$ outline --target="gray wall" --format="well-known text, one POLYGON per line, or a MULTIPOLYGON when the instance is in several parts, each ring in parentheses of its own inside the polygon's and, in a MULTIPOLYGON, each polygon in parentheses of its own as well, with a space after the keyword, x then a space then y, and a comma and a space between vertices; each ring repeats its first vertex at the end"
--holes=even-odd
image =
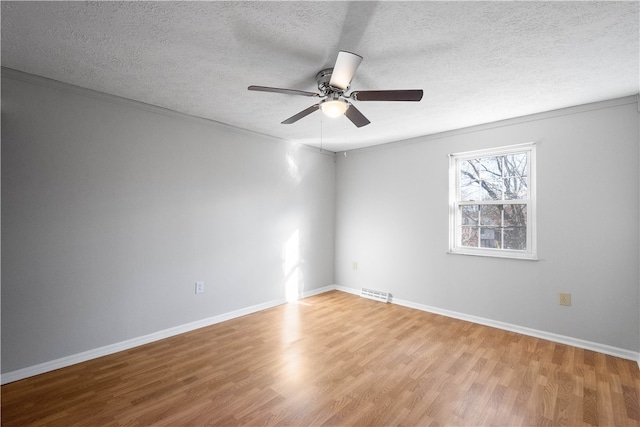
POLYGON ((284 299, 286 285, 294 275, 285 254, 299 235, 298 293, 336 284, 356 289, 363 286, 391 291, 395 298, 636 351, 640 350, 639 203, 639 119, 636 99, 623 99, 357 151, 338 156, 337 168, 333 156, 254 134, 2 70, 2 372, 9 372, 258 304, 284 299), (449 153, 528 142, 538 142, 538 262, 448 255, 447 170, 449 153), (558 291, 572 292, 572 307, 556 304, 558 291), (195 296, 193 283, 205 280, 206 293, 195 296))
POLYGON ((337 168, 336 262, 336 284, 350 288, 368 287, 391 292, 395 298, 437 308, 558 334, 634 351, 639 351, 640 319, 638 263, 639 249, 639 144, 637 99, 633 97, 555 112, 348 153, 347 158, 339 154, 337 168), (448 153, 537 141, 538 261, 513 260, 448 254, 448 153), (571 292, 572 307, 558 306, 558 292, 571 292), (352 261, 357 261, 357 271, 352 268, 352 261))
POLYGON ((283 299, 292 268, 298 268, 299 292, 334 284, 335 156, 219 125, 56 84, 3 70, 2 100, 2 372, 8 372, 250 306, 283 299), (300 260, 292 266, 284 263, 285 247, 297 231, 300 260), (195 296, 194 282, 204 280, 206 292, 195 296))

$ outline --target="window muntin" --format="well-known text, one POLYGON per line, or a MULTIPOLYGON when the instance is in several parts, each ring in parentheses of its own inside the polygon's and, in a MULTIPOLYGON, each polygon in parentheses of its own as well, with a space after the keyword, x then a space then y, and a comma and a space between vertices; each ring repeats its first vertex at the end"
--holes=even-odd
POLYGON ((535 230, 535 144, 526 144, 517 146, 455 154, 450 156, 450 252, 476 255, 536 259, 535 230))

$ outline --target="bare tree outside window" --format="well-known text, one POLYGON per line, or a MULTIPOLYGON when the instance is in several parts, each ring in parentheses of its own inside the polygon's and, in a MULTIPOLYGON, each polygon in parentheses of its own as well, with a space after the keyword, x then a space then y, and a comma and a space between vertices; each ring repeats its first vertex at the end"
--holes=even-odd
POLYGON ((463 248, 480 248, 515 251, 528 251, 530 247, 528 240, 528 224, 531 195, 530 186, 531 170, 531 150, 526 150, 490 155, 474 156, 470 153, 454 156, 456 188, 455 210, 456 244, 463 248))

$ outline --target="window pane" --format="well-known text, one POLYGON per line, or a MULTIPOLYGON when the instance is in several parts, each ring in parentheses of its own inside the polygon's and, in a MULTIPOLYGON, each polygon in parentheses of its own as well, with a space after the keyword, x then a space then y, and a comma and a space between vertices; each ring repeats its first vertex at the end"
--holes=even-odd
POLYGON ((502 161, 501 157, 486 157, 472 160, 469 162, 475 162, 476 166, 480 172, 480 176, 483 180, 492 181, 497 180, 503 176, 502 171, 502 161))
POLYGON ((482 190, 480 180, 477 171, 473 165, 467 161, 460 163, 460 174, 459 178, 460 182, 460 200, 467 201, 482 200, 482 190))
POLYGON ((503 183, 501 178, 497 180, 486 180, 482 181, 482 189, 481 196, 483 201, 490 200, 503 200, 503 183))
POLYGON ((479 182, 473 181, 469 179, 467 183, 462 183, 460 187, 460 200, 467 201, 475 201, 482 200, 482 189, 479 182))
POLYGON ((527 157, 527 153, 518 153, 509 155, 503 156, 504 172, 504 176, 505 200, 527 199, 528 195, 527 157))
POLYGON ((516 204, 512 205, 504 205, 504 249, 526 250, 526 237, 527 215, 527 205, 523 204, 516 204))
POLYGON ((462 201, 499 200, 503 200, 503 188, 504 184, 500 164, 500 158, 494 157, 485 157, 487 158, 473 159, 461 162, 460 167, 459 175, 460 187, 460 196, 462 201))
POLYGON ((465 201, 484 200, 511 200, 524 199, 528 198, 527 153, 519 153, 508 155, 473 159, 460 162, 460 182, 461 200, 465 201))
POLYGON ((479 205, 473 205, 471 206, 461 206, 461 217, 462 225, 474 225, 474 226, 478 224, 478 219, 479 205))
POLYGON ((521 250, 526 250, 526 227, 508 227, 504 229, 504 249, 521 250))
POLYGON ((526 228, 527 222, 527 205, 523 204, 516 204, 512 205, 504 205, 504 227, 522 227, 526 228))
POLYGON ((504 176, 507 177, 527 177, 527 153, 516 153, 513 154, 502 156, 505 171, 504 176))
POLYGON ((502 225, 502 205, 484 205, 480 207, 481 225, 493 225, 497 226, 502 225))
POLYGON ((527 177, 512 177, 510 178, 504 178, 504 200, 520 200, 528 198, 528 192, 527 177))
POLYGON ((480 246, 486 248, 500 248, 500 230, 496 227, 480 227, 480 246))
POLYGON ((527 204, 508 205, 471 205, 461 206, 461 220, 462 228, 461 246, 503 249, 526 250, 527 204))
POLYGON ((482 200, 503 200, 503 186, 502 161, 501 157, 484 157, 476 160, 482 181, 482 200))
POLYGON ((477 227, 465 226, 461 226, 461 246, 474 247, 478 247, 478 231, 477 227))

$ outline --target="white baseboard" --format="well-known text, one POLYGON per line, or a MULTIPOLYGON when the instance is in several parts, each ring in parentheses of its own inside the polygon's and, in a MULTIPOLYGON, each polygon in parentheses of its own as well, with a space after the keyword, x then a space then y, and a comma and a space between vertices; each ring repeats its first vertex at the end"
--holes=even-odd
POLYGON ((279 299, 252 306, 193 322, 174 327, 131 339, 53 360, 36 365, 5 373, 1 375, 0 382, 2 385, 65 367, 93 359, 122 351, 180 334, 250 314, 286 303, 284 299, 279 299))
POLYGON ((320 288, 314 289, 307 291, 303 292, 303 294, 301 298, 305 298, 320 294, 334 290, 336 290, 336 286, 334 285, 331 285, 320 288))
MULTIPOLYGON (((86 361, 122 351, 197 329, 215 324, 287 303, 284 299, 279 299, 241 309, 193 322, 163 330, 150 334, 86 351, 10 372, 0 375, 0 381, 2 385, 86 361)), ((303 292, 301 298, 305 298, 333 290, 335 286, 331 285, 303 292)))
POLYGON ((360 290, 358 289, 350 288, 342 286, 336 285, 334 285, 334 289, 337 290, 355 295, 360 295, 360 290))
MULTIPOLYGON (((526 335, 597 352, 637 362, 640 369, 640 352, 633 351, 571 337, 525 327, 476 316, 425 305, 392 297, 390 302, 395 304, 457 319, 526 335)), ((359 290, 335 285, 335 289, 357 295, 359 294, 359 290)))
MULTIPOLYGON (((2 385, 86 361, 122 351, 180 334, 274 307, 286 303, 284 299, 279 299, 226 313, 120 342, 35 365, 0 375, 0 381, 2 385)), ((637 361, 640 370, 640 353, 615 347, 515 325, 475 316, 434 307, 395 298, 391 298, 390 302, 395 304, 428 312, 527 335, 598 352, 622 358, 637 361)), ((303 292, 301 298, 305 298, 334 290, 359 295, 360 291, 356 289, 335 285, 331 285, 303 292)))

